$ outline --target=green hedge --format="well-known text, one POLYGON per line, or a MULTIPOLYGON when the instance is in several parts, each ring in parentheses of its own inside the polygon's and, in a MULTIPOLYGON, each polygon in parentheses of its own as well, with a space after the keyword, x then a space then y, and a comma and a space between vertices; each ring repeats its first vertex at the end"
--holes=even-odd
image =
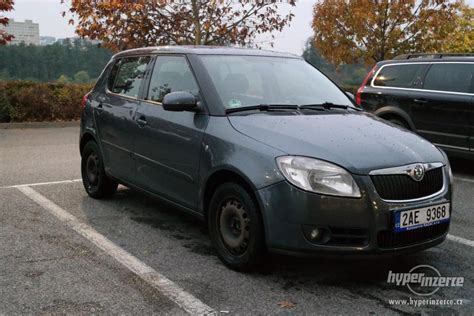
MULTIPOLYGON (((70 84, 48 83, 37 83, 25 81, 11 81, 9 82, 0 82, 0 122, 26 122, 49 121, 65 121, 76 120, 80 118, 81 111, 80 106, 83 96, 92 89, 92 84, 70 84)), ((343 88, 355 94, 358 87, 352 86, 347 86, 343 88)))
POLYGON ((81 111, 80 106, 83 96, 92 89, 92 84, 69 84, 47 83, 37 83, 25 81, 12 81, 0 83, 0 122, 17 122, 58 121, 65 121, 76 120, 80 118, 81 111))

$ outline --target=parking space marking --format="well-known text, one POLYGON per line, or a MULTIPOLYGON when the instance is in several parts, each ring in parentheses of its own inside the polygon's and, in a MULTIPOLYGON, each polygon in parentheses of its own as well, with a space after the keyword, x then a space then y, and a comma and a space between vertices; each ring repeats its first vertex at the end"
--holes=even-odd
POLYGON ((196 314, 200 315, 217 314, 214 310, 192 295, 185 291, 176 284, 114 243, 85 223, 81 222, 72 215, 47 198, 28 186, 24 185, 20 186, 14 186, 29 198, 88 240, 112 257, 175 303, 181 308, 190 314, 194 315, 196 314))
POLYGON ((449 234, 448 233, 447 238, 450 240, 456 242, 472 247, 474 247, 474 241, 460 237, 449 234))
POLYGON ((474 183, 474 179, 465 178, 461 177, 456 177, 455 175, 454 179, 457 180, 468 182, 474 183))
POLYGON ((24 184, 16 185, 4 186, 0 187, 0 189, 15 188, 30 187, 47 185, 64 184, 79 182, 83 181, 81 180, 83 179, 75 179, 71 180, 66 180, 58 181, 44 182, 36 183, 24 184))

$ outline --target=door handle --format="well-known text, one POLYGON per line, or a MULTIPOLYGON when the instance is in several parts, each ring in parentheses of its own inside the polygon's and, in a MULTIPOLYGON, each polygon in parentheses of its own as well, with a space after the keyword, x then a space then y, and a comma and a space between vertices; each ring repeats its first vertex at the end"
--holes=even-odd
POLYGON ((144 127, 146 124, 147 126, 147 121, 145 116, 143 115, 141 115, 137 120, 137 122, 140 128, 141 126, 141 128, 144 127))
POLYGON ((423 98, 417 98, 413 100, 414 102, 420 104, 424 104, 428 103, 428 100, 427 100, 423 98))
POLYGON ((98 114, 101 114, 104 110, 102 102, 101 103, 100 102, 96 108, 98 114))

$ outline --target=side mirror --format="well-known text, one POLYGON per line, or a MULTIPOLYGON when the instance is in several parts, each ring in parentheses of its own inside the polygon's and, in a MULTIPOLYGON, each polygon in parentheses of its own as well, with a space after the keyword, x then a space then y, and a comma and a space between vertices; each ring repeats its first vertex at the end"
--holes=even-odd
POLYGON ((345 91, 346 95, 353 101, 355 102, 356 101, 355 97, 353 93, 348 91, 345 91))
POLYGON ((184 91, 175 91, 177 92, 172 92, 165 95, 163 99, 162 103, 163 109, 169 111, 193 111, 197 109, 197 101, 195 97, 191 93, 184 91))

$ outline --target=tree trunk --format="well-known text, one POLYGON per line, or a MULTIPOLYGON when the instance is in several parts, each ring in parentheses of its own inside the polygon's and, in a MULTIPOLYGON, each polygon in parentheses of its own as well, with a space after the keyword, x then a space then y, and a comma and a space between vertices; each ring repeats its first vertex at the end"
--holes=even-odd
POLYGON ((194 31, 194 37, 195 35, 194 44, 197 45, 201 45, 202 43, 201 24, 199 18, 199 7, 198 0, 191 0, 193 17, 194 31))

